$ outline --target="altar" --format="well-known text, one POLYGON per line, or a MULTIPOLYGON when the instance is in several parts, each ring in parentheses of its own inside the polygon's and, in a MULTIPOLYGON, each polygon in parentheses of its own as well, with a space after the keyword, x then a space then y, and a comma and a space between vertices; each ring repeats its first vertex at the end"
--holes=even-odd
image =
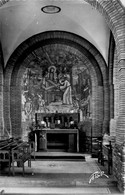
POLYGON ((61 129, 57 128, 53 129, 45 128, 44 129, 35 131, 36 135, 37 147, 37 151, 58 151, 75 152, 79 152, 79 133, 78 129, 61 129))
POLYGON ((37 151, 56 151, 75 152, 79 152, 79 134, 78 125, 79 117, 79 113, 36 113, 35 117, 36 121, 36 127, 37 127, 34 132, 35 134, 35 140, 37 147, 37 151))

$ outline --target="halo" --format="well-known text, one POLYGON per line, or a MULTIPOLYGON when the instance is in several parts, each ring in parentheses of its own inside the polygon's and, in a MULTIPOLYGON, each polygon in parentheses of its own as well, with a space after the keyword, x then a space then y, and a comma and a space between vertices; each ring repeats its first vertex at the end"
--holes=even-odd
POLYGON ((54 66, 50 66, 48 69, 49 72, 51 68, 53 68, 55 73, 56 71, 56 67, 54 66))

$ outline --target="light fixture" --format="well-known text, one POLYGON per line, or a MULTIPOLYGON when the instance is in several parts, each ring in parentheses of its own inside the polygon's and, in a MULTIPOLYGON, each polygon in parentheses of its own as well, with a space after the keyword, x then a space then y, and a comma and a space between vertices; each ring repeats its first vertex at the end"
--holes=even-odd
POLYGON ((58 13, 61 11, 61 8, 57 6, 53 5, 49 5, 42 7, 41 10, 42 11, 45 13, 49 14, 53 14, 58 13))

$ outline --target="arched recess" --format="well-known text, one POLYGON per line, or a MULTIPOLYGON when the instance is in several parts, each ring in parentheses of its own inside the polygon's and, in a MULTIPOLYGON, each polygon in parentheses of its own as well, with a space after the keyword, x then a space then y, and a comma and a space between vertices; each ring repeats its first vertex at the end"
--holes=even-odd
POLYGON ((31 61, 34 57, 32 53, 34 50, 39 48, 48 44, 60 44, 65 45, 66 48, 70 48, 70 52, 72 50, 80 57, 84 59, 84 64, 89 70, 92 82, 92 103, 93 107, 92 116, 92 126, 93 136, 99 137, 102 133, 102 125, 103 127, 103 132, 108 131, 109 123, 109 97, 108 88, 109 90, 108 82, 107 67, 105 62, 103 58, 97 49, 89 42, 83 38, 71 33, 66 32, 54 31, 49 31, 51 32, 46 32, 35 35, 28 39, 19 46, 14 52, 8 61, 5 73, 5 78, 4 95, 7 97, 6 102, 6 109, 4 109, 5 124, 8 129, 10 129, 13 136, 22 136, 21 123, 21 93, 20 84, 22 76, 27 66, 31 61))

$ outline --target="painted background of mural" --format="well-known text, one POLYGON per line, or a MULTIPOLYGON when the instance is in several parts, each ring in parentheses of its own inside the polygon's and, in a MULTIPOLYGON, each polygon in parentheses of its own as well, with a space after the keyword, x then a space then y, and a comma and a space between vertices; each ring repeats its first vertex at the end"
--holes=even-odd
POLYGON ((82 61, 74 54, 68 51, 56 50, 51 49, 51 47, 42 48, 42 55, 38 56, 35 52, 33 54, 35 59, 31 61, 25 71, 22 78, 22 120, 24 123, 27 122, 27 124, 33 120, 34 120, 35 112, 48 113, 48 112, 52 113, 57 112, 67 113, 80 112, 82 117, 90 116, 91 110, 90 106, 91 96, 91 81, 90 77, 89 72, 82 61))

